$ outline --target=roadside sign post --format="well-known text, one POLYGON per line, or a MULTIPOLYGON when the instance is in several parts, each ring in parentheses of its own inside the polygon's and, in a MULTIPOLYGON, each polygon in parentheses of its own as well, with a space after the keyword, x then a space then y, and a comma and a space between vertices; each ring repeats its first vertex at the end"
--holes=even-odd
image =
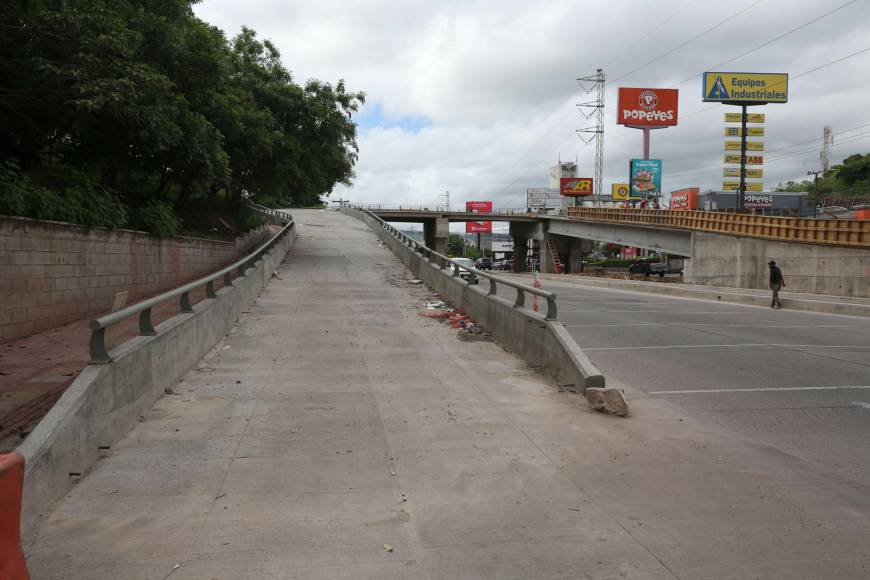
MULTIPOLYGON (((702 78, 702 102, 718 102, 741 107, 740 124, 740 178, 736 201, 736 211, 741 212, 745 209, 745 196, 747 189, 746 175, 748 136, 747 122, 763 122, 764 115, 754 115, 755 119, 749 119, 748 107, 773 103, 786 103, 788 99, 788 74, 784 73, 708 72, 704 72, 702 78)), ((763 150, 763 143, 754 142, 753 150, 763 150)), ((735 120, 726 112, 726 122, 735 120)))

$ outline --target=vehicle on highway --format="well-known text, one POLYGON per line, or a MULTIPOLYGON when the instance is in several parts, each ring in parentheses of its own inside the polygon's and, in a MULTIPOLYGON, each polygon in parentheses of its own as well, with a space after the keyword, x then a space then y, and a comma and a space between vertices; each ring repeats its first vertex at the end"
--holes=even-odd
POLYGON ((499 259, 492 262, 492 270, 502 270, 504 265, 505 260, 503 259, 499 259))
POLYGON ((475 267, 480 270, 489 270, 493 268, 493 262, 491 258, 487 257, 480 257, 475 262, 475 267))
POLYGON ((658 275, 661 279, 667 274, 682 274, 682 269, 674 268, 669 268, 667 263, 661 261, 661 256, 651 256, 636 261, 629 265, 628 271, 630 275, 641 275, 648 277, 651 275, 658 275))
POLYGON ((473 276, 472 270, 475 270, 474 262, 468 258, 455 258, 452 260, 460 266, 459 273, 460 278, 471 283, 477 283, 479 282, 476 276, 473 276))

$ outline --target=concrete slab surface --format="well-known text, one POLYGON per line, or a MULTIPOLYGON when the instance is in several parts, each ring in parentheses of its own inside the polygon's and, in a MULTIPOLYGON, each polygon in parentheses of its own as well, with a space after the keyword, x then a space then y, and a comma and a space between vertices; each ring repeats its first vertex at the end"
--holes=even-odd
MULTIPOLYGON (((688 386, 653 365, 629 376, 614 371, 658 360, 639 346, 769 342, 767 331, 747 329, 706 341, 690 326, 683 337, 624 330, 623 339, 595 330, 592 321, 659 324, 658 314, 622 313, 560 298, 560 319, 589 327, 575 335, 582 346, 628 350, 589 352, 622 379, 632 378, 632 418, 618 419, 590 412, 581 396, 554 385, 492 342, 460 342, 453 330, 416 314, 430 295, 426 289, 410 283, 399 263, 362 223, 333 211, 294 211, 301 235, 279 273, 234 330, 190 373, 46 515, 26 547, 32 578, 266 579, 369 578, 495 579, 854 578, 870 577, 870 496, 868 482, 795 453, 734 425, 709 420, 709 413, 651 391, 688 386)), ((733 359, 718 366, 688 367, 693 386, 714 387, 735 364, 733 359)), ((711 317, 689 316, 701 324, 740 320, 742 310, 711 317)), ((638 303, 637 308, 684 316, 688 308, 638 303)), ((841 321, 829 340, 844 341, 844 332, 864 333, 841 321)), ((803 347, 786 349, 791 362, 808 355, 803 347)), ((808 366, 797 366, 781 383, 806 375, 808 366)), ((849 369, 842 379, 859 380, 860 370, 849 369)))

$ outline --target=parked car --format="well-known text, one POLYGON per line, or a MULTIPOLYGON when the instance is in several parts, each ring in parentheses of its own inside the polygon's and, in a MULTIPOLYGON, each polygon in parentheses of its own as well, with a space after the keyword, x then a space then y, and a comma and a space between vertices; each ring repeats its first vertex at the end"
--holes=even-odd
POLYGON ((491 258, 487 257, 480 257, 475 262, 475 267, 480 270, 491 270, 493 267, 493 262, 491 258))
POLYGON ((662 278, 667 274, 682 274, 682 270, 669 268, 667 263, 661 261, 661 256, 649 256, 651 257, 637 260, 629 265, 628 272, 633 275, 637 274, 641 274, 647 277, 654 274, 662 278))
POLYGON ((505 260, 503 259, 499 259, 492 262, 492 270, 501 270, 503 269, 505 260))
POLYGON ((468 258, 454 258, 452 262, 456 263, 460 266, 459 273, 460 278, 471 283, 478 283, 479 281, 476 276, 473 276, 474 262, 468 258))

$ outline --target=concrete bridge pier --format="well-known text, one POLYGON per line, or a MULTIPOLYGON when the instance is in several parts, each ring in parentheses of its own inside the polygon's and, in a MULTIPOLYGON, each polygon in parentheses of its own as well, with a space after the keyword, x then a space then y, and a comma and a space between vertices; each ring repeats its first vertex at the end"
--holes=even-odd
POLYGON ((425 245, 439 253, 447 255, 447 245, 449 234, 449 219, 442 217, 436 217, 436 218, 423 221, 424 231, 424 241, 425 245))
POLYGON ((542 261, 545 250, 545 227, 543 222, 532 223, 514 222, 510 222, 510 234, 513 240, 514 272, 527 272, 526 259, 530 241, 538 241, 541 247, 542 261))

